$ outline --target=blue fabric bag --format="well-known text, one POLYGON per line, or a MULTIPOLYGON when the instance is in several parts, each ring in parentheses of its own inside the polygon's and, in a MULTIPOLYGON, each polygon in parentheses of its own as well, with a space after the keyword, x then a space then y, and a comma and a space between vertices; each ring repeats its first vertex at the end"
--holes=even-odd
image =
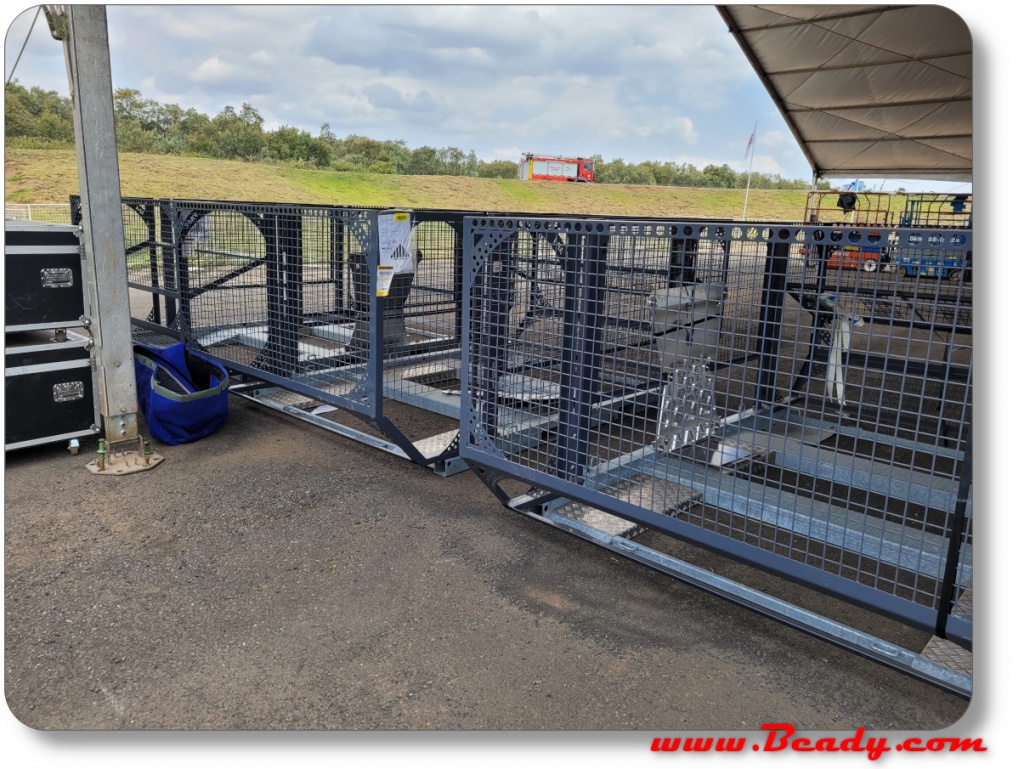
POLYGON ((183 342, 164 348, 157 348, 139 344, 134 346, 135 372, 139 405, 152 437, 166 444, 175 445, 194 441, 212 434, 227 420, 229 413, 229 375, 222 365, 188 349, 183 342))

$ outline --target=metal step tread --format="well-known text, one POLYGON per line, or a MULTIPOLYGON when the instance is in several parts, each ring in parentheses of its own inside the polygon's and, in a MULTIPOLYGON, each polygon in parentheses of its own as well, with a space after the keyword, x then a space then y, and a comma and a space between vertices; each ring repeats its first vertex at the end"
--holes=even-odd
POLYGON ((308 409, 320 404, 318 401, 306 395, 284 389, 273 387, 261 388, 258 395, 254 399, 272 402, 284 406, 290 406, 301 409, 308 409))
MULTIPOLYGON (((693 489, 664 481, 645 479, 642 484, 627 479, 602 491, 624 502, 676 518, 683 507, 698 502, 701 495, 693 489)), ((646 527, 631 521, 579 502, 571 502, 558 508, 559 516, 583 523, 608 535, 632 538, 645 531, 646 527)))
POLYGON ((774 413, 773 418, 786 424, 798 424, 806 428, 829 428, 835 433, 859 441, 905 449, 955 459, 963 459, 963 452, 957 448, 941 445, 931 445, 896 436, 865 429, 851 425, 825 421, 795 408, 789 408, 784 411, 774 413))
POLYGON ((423 457, 429 460, 438 456, 451 446, 452 442, 456 439, 460 432, 459 427, 451 430, 447 431, 415 441, 412 444, 423 457))
MULTIPOLYGON (((973 676, 973 653, 950 641, 933 636, 923 650, 922 655, 938 664, 966 675, 973 676)), ((973 587, 966 589, 954 607, 952 615, 973 616, 973 587)))

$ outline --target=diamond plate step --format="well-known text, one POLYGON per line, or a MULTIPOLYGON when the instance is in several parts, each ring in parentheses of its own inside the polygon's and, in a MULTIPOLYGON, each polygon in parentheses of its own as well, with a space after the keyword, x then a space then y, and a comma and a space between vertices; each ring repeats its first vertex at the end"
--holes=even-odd
POLYGON ((437 456, 450 446, 452 442, 459 434, 459 427, 451 430, 413 442, 413 445, 425 458, 430 459, 437 456))
POLYGON ((309 396, 287 390, 275 388, 262 389, 258 398, 284 406, 291 406, 301 409, 306 409, 311 408, 319 404, 319 401, 311 398, 309 396))
MULTIPOLYGON (((973 653, 950 641, 933 636, 922 652, 923 656, 943 666, 966 675, 973 676, 973 653)), ((973 614, 973 588, 968 588, 957 602, 952 613, 954 615, 969 616, 973 614)))
MULTIPOLYGON (((604 490, 609 496, 639 507, 673 517, 677 516, 681 508, 694 504, 701 498, 700 493, 691 489, 662 481, 646 478, 642 485, 626 480, 604 490)), ((558 508, 558 513, 564 517, 587 525, 603 533, 632 539, 647 529, 631 521, 578 502, 571 502, 558 508)))

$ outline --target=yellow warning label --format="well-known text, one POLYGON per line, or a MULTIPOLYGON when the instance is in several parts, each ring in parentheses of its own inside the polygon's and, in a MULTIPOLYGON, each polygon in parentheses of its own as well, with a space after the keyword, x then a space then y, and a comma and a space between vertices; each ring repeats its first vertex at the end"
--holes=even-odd
POLYGON ((386 266, 379 266, 377 269, 377 289, 376 293, 377 297, 388 297, 394 274, 394 270, 390 267, 386 266))
POLYGON ((410 214, 407 212, 400 213, 394 213, 394 219, 392 219, 396 222, 407 221, 410 219, 410 214))

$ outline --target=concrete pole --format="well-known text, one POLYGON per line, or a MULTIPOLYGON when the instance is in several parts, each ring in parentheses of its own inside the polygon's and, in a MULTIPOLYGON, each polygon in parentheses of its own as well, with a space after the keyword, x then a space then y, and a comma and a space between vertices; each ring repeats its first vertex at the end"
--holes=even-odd
POLYGON ((108 442, 138 438, 138 407, 132 347, 131 325, 116 139, 106 11, 104 6, 66 5, 60 8, 66 21, 65 53, 72 101, 82 210, 83 241, 91 307, 91 331, 95 346, 99 403, 105 432, 108 442))

